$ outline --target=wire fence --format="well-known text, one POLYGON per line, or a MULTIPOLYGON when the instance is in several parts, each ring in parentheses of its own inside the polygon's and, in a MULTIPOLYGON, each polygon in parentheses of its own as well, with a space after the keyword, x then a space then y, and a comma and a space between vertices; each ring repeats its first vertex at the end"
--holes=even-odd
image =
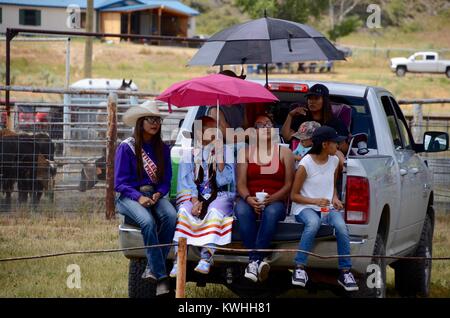
MULTIPOLYGON (((111 125, 111 120, 108 116, 108 93, 117 92, 116 143, 131 135, 133 129, 122 124, 122 115, 128 108, 156 95, 152 92, 141 92, 129 90, 95 90, 42 88, 30 87, 13 87, 13 90, 34 93, 43 93, 59 96, 60 101, 26 101, 20 100, 12 101, 12 107, 8 110, 6 106, 0 104, 0 143, 1 157, 0 186, 0 211, 13 211, 23 209, 34 211, 82 212, 87 211, 106 211, 105 193, 108 189, 107 162, 108 130, 111 125), (8 118, 12 121, 13 131, 5 130, 8 118)), ((446 210, 450 202, 450 152, 431 154, 422 154, 433 174, 435 190, 435 201, 443 203, 446 210)), ((174 112, 169 114, 165 102, 158 105, 162 114, 167 115, 163 122, 162 129, 163 140, 171 146, 175 143, 180 125, 188 109, 174 107, 174 112)), ((425 117, 420 121, 409 115, 409 125, 415 136, 423 136, 424 131, 436 130, 450 132, 450 117, 425 117)), ((0 90, 8 90, 5 86, 0 90)))
MULTIPOLYGON (((105 211, 105 193, 107 182, 106 170, 107 164, 106 156, 108 141, 107 130, 111 123, 108 119, 108 94, 111 90, 84 91, 80 90, 71 90, 71 94, 66 90, 19 87, 20 91, 43 92, 60 96, 61 102, 39 101, 13 101, 10 110, 4 105, 0 105, 0 151, 1 155, 0 180, 0 211, 15 211, 23 208, 33 211, 55 210, 62 212, 105 211), (6 129, 8 120, 12 122, 12 130, 6 129)), ((130 106, 145 102, 144 96, 152 97, 156 94, 149 92, 123 91, 117 97, 117 132, 116 143, 132 135, 133 128, 125 126, 122 121, 122 115, 130 106)), ((162 138, 169 145, 174 144, 178 134, 179 125, 188 110, 174 107, 172 114, 168 113, 167 103, 159 103, 160 112, 165 116, 162 127, 162 138)))
MULTIPOLYGON (((255 252, 263 252, 270 253, 274 252, 293 253, 300 252, 319 259, 359 258, 380 259, 406 260, 417 261, 421 260, 430 261, 450 261, 450 256, 440 257, 426 257, 404 256, 399 256, 391 255, 393 256, 379 255, 323 255, 299 249, 253 249, 233 248, 217 247, 219 246, 213 248, 219 251, 221 251, 244 253, 255 252)), ((128 248, 108 249, 94 250, 61 252, 31 256, 13 257, 0 259, 0 263, 4 262, 19 261, 32 260, 50 258, 63 256, 76 255, 101 254, 130 251, 141 250, 153 248, 170 247, 178 246, 177 242, 169 244, 164 244, 148 245, 128 248)), ((208 247, 206 246, 195 246, 198 248, 208 247)))

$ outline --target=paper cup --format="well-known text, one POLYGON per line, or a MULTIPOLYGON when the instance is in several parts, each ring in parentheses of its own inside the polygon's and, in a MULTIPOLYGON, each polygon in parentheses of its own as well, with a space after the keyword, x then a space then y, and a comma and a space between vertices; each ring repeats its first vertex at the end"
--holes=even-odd
POLYGON ((262 203, 266 197, 267 195, 268 197, 268 193, 264 192, 256 192, 256 197, 258 201, 258 202, 262 203))

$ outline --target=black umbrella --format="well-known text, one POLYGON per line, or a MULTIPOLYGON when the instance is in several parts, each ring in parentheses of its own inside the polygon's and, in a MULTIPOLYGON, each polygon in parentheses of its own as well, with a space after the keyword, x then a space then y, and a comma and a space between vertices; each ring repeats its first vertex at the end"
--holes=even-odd
POLYGON ((268 63, 280 63, 311 60, 345 60, 344 55, 322 34, 313 28, 307 25, 285 20, 265 17, 230 27, 215 34, 202 46, 191 60, 188 65, 225 65, 248 64, 266 64, 266 85, 268 80, 268 63))

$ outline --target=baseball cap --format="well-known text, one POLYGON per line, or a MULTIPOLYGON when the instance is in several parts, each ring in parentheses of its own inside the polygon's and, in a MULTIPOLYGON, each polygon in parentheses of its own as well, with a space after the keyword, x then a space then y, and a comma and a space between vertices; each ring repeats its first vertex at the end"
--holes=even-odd
POLYGON ((298 130, 292 137, 294 137, 300 140, 302 140, 311 139, 315 130, 321 126, 319 122, 313 121, 306 121, 301 124, 298 130))
POLYGON ((310 96, 317 96, 328 97, 329 95, 329 91, 327 87, 325 85, 321 84, 316 84, 311 87, 306 95, 307 99, 310 96))
POLYGON ((319 144, 323 142, 330 141, 338 142, 338 143, 347 139, 347 137, 343 136, 339 136, 335 129, 331 127, 327 126, 321 126, 314 131, 312 138, 314 144, 319 144))

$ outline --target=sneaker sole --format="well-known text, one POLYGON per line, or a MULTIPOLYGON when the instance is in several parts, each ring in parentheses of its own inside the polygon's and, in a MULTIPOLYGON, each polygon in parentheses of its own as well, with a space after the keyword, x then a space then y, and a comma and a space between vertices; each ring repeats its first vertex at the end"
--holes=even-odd
POLYGON ((292 279, 292 284, 298 286, 305 287, 306 285, 306 283, 299 282, 292 279))
POLYGON ((346 287, 342 282, 338 280, 339 285, 340 285, 347 291, 358 291, 359 289, 359 287, 355 286, 357 287, 346 287))
POLYGON ((259 279, 260 281, 264 281, 268 278, 270 269, 270 265, 267 263, 263 263, 265 264, 261 264, 258 269, 258 273, 259 279))
POLYGON ((176 278, 177 275, 175 274, 170 274, 168 275, 172 278, 176 278))
POLYGON ((258 278, 255 276, 251 274, 246 273, 245 272, 244 277, 250 280, 255 283, 258 281, 258 278))
POLYGON ((196 268, 193 270, 199 273, 204 274, 206 274, 204 275, 209 274, 209 271, 204 271, 196 268))
POLYGON ((141 279, 143 279, 145 281, 149 282, 153 284, 156 284, 157 283, 157 279, 153 277, 141 277, 141 279))

